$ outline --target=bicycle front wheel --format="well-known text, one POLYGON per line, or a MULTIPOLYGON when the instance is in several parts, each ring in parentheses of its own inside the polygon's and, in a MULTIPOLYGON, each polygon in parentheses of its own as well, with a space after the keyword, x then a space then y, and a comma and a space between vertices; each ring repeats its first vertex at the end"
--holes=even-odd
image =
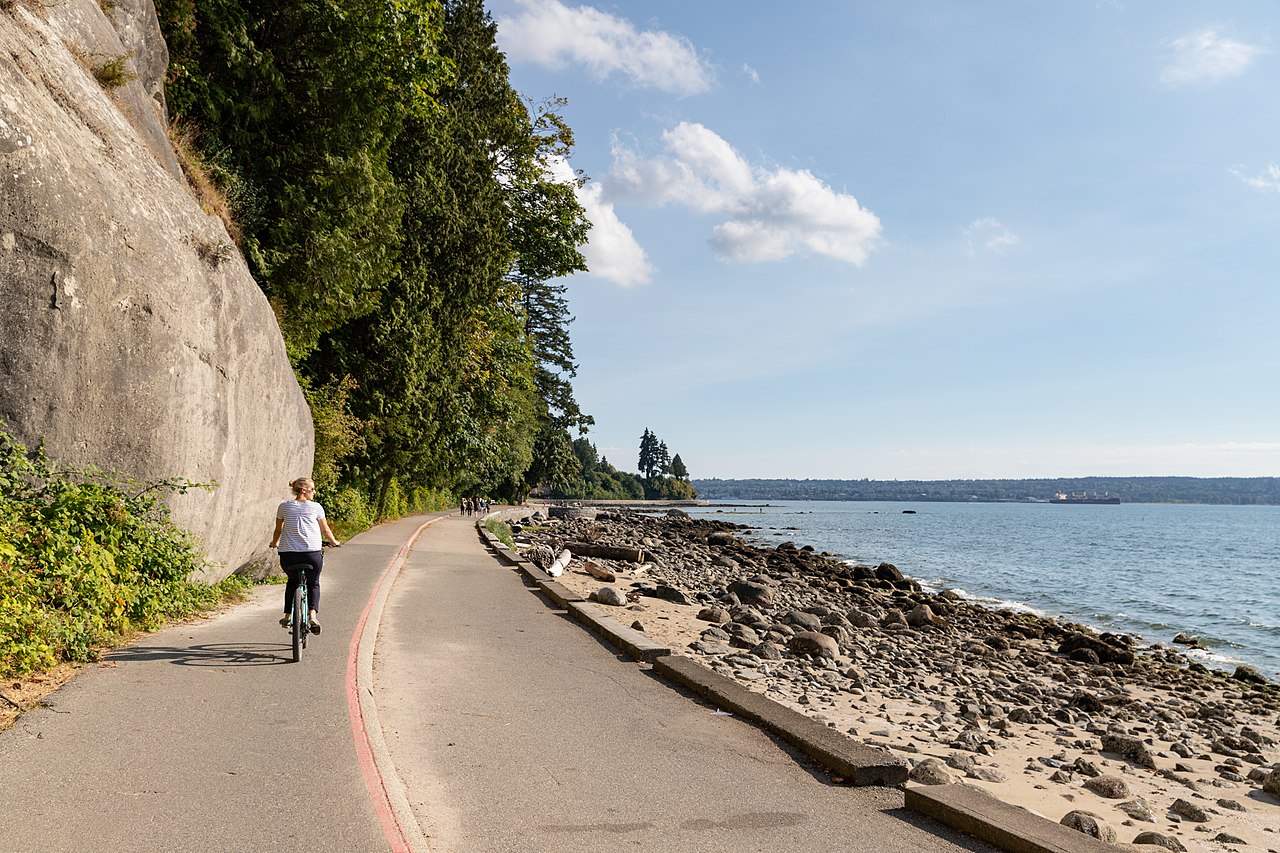
POLYGON ((300 662, 302 655, 302 651, 305 646, 305 639, 308 628, 307 621, 307 607, 305 590, 299 588, 294 593, 291 627, 292 649, 293 662, 300 662))

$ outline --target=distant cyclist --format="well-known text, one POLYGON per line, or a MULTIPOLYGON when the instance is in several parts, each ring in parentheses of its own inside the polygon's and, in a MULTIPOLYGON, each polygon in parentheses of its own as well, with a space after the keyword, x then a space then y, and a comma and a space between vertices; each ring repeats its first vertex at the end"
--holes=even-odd
POLYGON ((320 593, 319 579, 323 565, 323 542, 327 541, 336 547, 341 544, 330 530, 322 505, 314 501, 315 487, 312 478, 297 478, 289 484, 295 498, 281 502, 276 512, 276 521, 271 547, 278 548, 281 565, 287 577, 284 602, 284 615, 279 622, 283 627, 289 628, 292 601, 304 568, 307 581, 307 592, 310 605, 309 628, 312 633, 319 634, 321 629, 318 620, 320 593))

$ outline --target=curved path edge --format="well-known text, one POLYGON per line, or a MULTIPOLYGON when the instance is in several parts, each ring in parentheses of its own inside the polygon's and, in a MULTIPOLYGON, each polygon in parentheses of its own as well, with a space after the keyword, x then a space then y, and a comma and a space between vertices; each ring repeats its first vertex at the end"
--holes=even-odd
POLYGON ((360 617, 350 643, 346 676, 346 690, 353 738, 361 773, 391 853, 419 853, 428 849, 426 838, 414 814, 384 738, 372 690, 374 650, 384 607, 392 587, 418 538, 425 529, 443 518, 443 514, 424 522, 411 534, 388 564, 372 593, 360 617))

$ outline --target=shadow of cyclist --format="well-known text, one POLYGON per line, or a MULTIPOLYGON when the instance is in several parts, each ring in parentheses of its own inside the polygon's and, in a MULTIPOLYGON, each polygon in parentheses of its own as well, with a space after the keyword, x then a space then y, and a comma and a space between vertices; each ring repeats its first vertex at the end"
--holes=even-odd
POLYGON ((104 660, 120 662, 137 661, 165 661, 184 666, 258 666, 282 664, 291 662, 288 645, 272 643, 216 643, 185 647, 135 645, 118 649, 105 656, 104 660))

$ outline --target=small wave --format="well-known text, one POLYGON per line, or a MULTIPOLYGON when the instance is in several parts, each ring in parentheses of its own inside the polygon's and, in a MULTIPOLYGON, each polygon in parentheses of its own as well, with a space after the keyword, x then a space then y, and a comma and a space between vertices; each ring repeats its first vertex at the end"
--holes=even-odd
POLYGON ((1046 613, 1024 602, 996 598, 971 594, 962 588, 952 587, 951 591, 963 599, 988 608, 998 610, 1008 610, 1021 613, 1025 613, 1044 618, 1046 617, 1046 613))
POLYGON ((1240 659, 1224 653, 1205 648, 1192 648, 1185 651, 1188 656, 1201 661, 1217 668, 1229 668, 1244 663, 1240 659))

